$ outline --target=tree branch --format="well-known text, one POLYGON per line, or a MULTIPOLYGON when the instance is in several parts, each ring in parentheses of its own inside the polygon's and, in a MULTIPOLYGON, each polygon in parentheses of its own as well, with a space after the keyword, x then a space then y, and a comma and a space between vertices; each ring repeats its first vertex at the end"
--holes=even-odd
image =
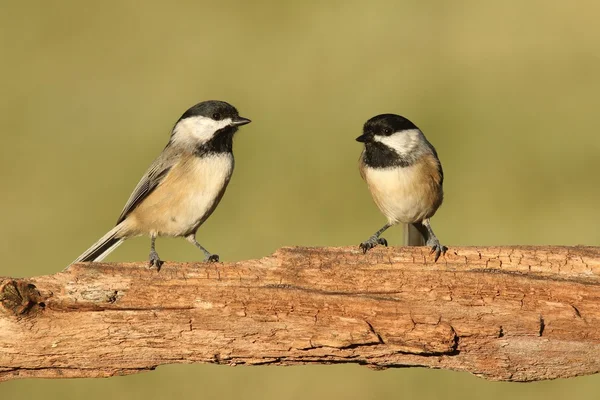
POLYGON ((425 248, 377 248, 364 255, 354 248, 283 248, 270 257, 227 264, 165 263, 160 272, 148 269, 144 263, 100 263, 72 265, 66 272, 27 279, 0 278, 0 380, 28 377, 95 377, 128 374, 153 369, 160 364, 201 362, 234 365, 278 365, 356 363, 376 368, 419 366, 467 371, 491 380, 530 381, 597 373, 600 369, 600 247, 521 247, 453 248, 435 264, 425 248))

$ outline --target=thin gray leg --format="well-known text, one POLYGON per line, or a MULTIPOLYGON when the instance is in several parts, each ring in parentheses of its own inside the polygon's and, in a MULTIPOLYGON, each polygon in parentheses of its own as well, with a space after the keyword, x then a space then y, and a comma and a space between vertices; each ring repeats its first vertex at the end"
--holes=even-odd
POLYGON ((385 225, 368 239, 367 241, 361 243, 359 247, 363 252, 363 254, 372 248, 379 244, 383 245, 388 246, 387 239, 378 237, 386 230, 393 225, 388 223, 385 225))
POLYGON ((210 253, 210 252, 203 247, 200 243, 198 243, 195 237, 195 233, 194 233, 185 237, 187 241, 191 243, 201 250, 204 254, 205 256, 204 261, 207 262, 218 262, 219 260, 219 255, 210 253))
POLYGON ((159 272, 163 263, 155 249, 155 247, 156 235, 151 235, 151 250, 149 256, 149 268, 156 267, 159 272))
POLYGON ((431 227, 429 219, 425 219, 422 223, 426 230, 426 235, 424 235, 426 239, 426 245, 431 247, 431 253, 435 253, 435 262, 438 260, 441 254, 445 254, 447 250, 446 246, 441 245, 438 239, 434 233, 431 227))

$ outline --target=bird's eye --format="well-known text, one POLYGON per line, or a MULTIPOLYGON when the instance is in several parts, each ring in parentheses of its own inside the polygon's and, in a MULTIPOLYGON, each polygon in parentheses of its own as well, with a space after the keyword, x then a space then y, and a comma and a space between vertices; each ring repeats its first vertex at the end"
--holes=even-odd
POLYGON ((383 133, 386 135, 390 135, 392 133, 392 129, 388 127, 387 127, 383 129, 383 133))
POLYGON ((217 121, 221 120, 222 117, 220 113, 214 113, 212 116, 213 119, 217 121))

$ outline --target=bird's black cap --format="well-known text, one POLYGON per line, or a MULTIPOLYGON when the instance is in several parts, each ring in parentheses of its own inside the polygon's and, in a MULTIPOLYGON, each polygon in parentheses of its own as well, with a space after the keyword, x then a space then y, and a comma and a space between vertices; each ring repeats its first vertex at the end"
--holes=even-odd
POLYGON ((228 118, 232 119, 232 124, 238 126, 252 122, 250 120, 239 116, 239 114, 236 108, 227 102, 215 100, 209 100, 197 104, 188 109, 180 118, 178 122, 187 118, 196 116, 200 116, 214 119, 215 120, 220 120, 228 118))
POLYGON ((368 120, 364 125, 363 130, 363 134, 355 139, 360 142, 366 142, 372 140, 374 135, 383 136, 389 136, 396 132, 404 131, 405 130, 418 129, 416 125, 406 118, 395 114, 380 114, 368 120))

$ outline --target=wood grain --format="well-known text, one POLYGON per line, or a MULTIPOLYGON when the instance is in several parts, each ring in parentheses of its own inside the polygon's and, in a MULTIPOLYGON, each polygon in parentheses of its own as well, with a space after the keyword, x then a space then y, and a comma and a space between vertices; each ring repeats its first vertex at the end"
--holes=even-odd
POLYGON ((590 374, 600 371, 600 247, 454 247, 435 264, 425 247, 376 248, 366 255, 355 248, 282 248, 270 257, 233 263, 165 263, 160 272, 148 269, 144 263, 81 263, 57 274, 24 279, 0 278, 0 380, 31 377, 97 377, 130 374, 173 363, 215 363, 233 365, 278 365, 356 363, 375 368, 418 366, 466 371, 491 380, 530 381, 590 374))

